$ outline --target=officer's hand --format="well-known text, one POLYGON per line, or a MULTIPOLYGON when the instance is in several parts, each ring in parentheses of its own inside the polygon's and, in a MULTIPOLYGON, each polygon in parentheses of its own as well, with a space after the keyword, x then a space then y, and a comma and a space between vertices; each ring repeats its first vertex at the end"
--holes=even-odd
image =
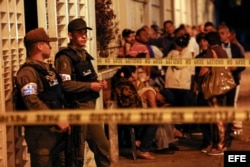
POLYGON ((99 82, 91 82, 90 86, 92 91, 98 92, 103 88, 103 84, 99 82))
POLYGON ((103 88, 107 88, 107 81, 105 80, 100 80, 99 82, 101 83, 103 88))
POLYGON ((68 123, 61 123, 57 125, 60 131, 63 132, 67 132, 67 130, 70 134, 70 124, 68 123))

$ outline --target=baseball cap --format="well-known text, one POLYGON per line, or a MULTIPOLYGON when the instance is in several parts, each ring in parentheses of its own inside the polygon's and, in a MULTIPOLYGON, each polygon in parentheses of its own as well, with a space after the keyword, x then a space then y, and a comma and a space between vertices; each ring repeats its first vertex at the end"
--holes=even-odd
POLYGON ((122 37, 124 38, 129 36, 131 34, 136 32, 130 29, 124 29, 122 32, 122 37))
POLYGON ((46 42, 57 41, 57 38, 50 38, 45 31, 44 28, 37 28, 35 29, 34 29, 30 31, 26 34, 24 38, 24 42, 25 46, 29 45, 36 42, 46 42))
POLYGON ((75 19, 69 22, 68 27, 68 32, 70 32, 74 30, 78 30, 85 29, 92 30, 92 29, 91 27, 87 27, 87 26, 86 22, 82 19, 80 18, 76 18, 78 19, 75 19))

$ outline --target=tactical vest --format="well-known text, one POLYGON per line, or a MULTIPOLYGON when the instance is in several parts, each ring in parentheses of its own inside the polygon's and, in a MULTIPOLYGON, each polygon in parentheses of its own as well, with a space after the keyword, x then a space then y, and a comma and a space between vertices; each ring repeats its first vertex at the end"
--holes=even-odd
MULTIPOLYGON (((94 58, 89 54, 86 51, 86 59, 85 61, 78 55, 76 51, 70 48, 65 48, 61 50, 56 54, 55 59, 59 58, 61 55, 65 55, 70 58, 70 59, 72 63, 73 71, 71 75, 71 79, 76 81, 87 82, 93 82, 97 81, 97 77, 98 77, 91 62, 94 58)), ((71 101, 74 99, 81 103, 87 102, 87 101, 91 100, 96 99, 99 97, 99 93, 94 91, 91 91, 91 90, 85 93, 85 92, 74 93, 66 92, 65 91, 65 96, 67 99, 67 101, 71 101)))
MULTIPOLYGON (((60 76, 56 73, 54 69, 49 69, 52 71, 56 74, 56 79, 58 80, 58 84, 52 86, 51 87, 49 82, 46 78, 47 75, 49 75, 48 71, 37 64, 25 63, 24 66, 23 64, 19 70, 19 71, 23 68, 29 66, 35 69, 37 72, 38 73, 43 85, 43 91, 38 94, 39 99, 45 103, 50 109, 59 109, 63 108, 63 103, 64 101, 62 83, 60 76)), ((21 93, 21 88, 16 81, 16 87, 14 90, 14 101, 15 109, 18 110, 28 110, 28 109, 24 103, 21 93)))

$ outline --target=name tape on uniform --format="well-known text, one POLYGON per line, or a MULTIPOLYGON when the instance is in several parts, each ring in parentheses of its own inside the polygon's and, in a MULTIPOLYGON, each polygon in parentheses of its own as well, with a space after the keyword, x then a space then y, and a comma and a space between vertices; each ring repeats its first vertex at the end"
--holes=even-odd
POLYGON ((72 124, 82 124, 109 123, 130 124, 134 123, 138 124, 149 123, 213 123, 220 121, 227 122, 239 121, 243 121, 250 120, 250 112, 249 108, 228 108, 224 107, 220 108, 194 108, 178 108, 150 109, 126 109, 92 110, 61 110, 50 112, 52 111, 16 112, 0 113, 0 124, 15 125, 25 125, 34 124, 38 125, 43 124, 56 124, 59 122, 68 122, 72 124))
POLYGON ((163 59, 151 58, 98 58, 97 61, 98 65, 134 65, 153 66, 157 65, 162 66, 211 66, 209 67, 216 66, 229 66, 227 67, 234 66, 240 67, 245 66, 250 66, 250 59, 234 59, 236 58, 230 59, 186 59, 188 58, 179 59, 161 58, 163 59))

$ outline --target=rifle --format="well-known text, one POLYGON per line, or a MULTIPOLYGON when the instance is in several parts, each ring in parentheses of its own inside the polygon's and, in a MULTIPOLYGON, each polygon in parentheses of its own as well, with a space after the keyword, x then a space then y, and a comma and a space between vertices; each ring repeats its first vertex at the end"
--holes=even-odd
POLYGON ((83 153, 81 153, 81 143, 83 142, 81 139, 81 126, 79 125, 75 125, 71 126, 71 133, 69 136, 68 134, 67 143, 65 154, 66 159, 65 160, 65 167, 81 167, 83 166, 83 153), (80 157, 81 155, 82 157, 80 157))

